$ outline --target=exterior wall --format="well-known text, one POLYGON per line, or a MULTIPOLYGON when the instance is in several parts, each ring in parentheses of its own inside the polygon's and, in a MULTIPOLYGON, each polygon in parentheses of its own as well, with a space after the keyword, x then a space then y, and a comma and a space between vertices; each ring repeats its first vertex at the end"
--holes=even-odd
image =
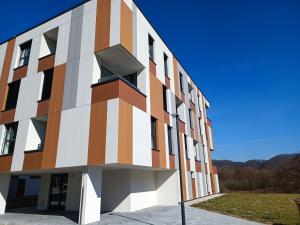
MULTIPOLYGON (((179 194, 175 197, 174 193, 178 191, 178 185, 168 193, 167 188, 178 182, 178 158, 180 153, 182 170, 184 197, 185 201, 219 192, 217 174, 213 170, 211 155, 213 150, 212 123, 207 117, 207 110, 210 106, 209 102, 152 26, 132 0, 90 0, 0 45, 0 140, 2 145, 5 132, 5 124, 18 121, 18 129, 14 154, 0 157, 0 173, 44 172, 48 170, 67 168, 88 168, 92 166, 128 168, 137 168, 150 171, 120 171, 112 172, 112 176, 124 181, 124 189, 119 190, 120 186, 115 187, 119 195, 112 194, 110 189, 103 182, 103 210, 131 211, 157 204, 173 204, 178 201, 179 194), (97 82, 102 76, 100 68, 102 64, 108 65, 117 70, 126 69, 137 73, 137 88, 120 78, 103 82, 97 82), (44 149, 39 152, 29 152, 39 141, 37 136, 32 131, 32 119, 47 115, 47 124, 44 149), (8 83, 21 79, 18 101, 15 109, 4 111, 8 90, 8 83), (58 28, 57 45, 55 54, 46 56, 44 33, 58 28), (48 69, 54 69, 50 100, 40 101, 43 87, 44 73, 48 69), (17 68, 20 54, 20 44, 32 39, 31 53, 28 65, 17 68), (151 116, 157 120, 157 149, 151 149, 151 116), (154 39, 154 59, 149 59, 148 42, 148 34, 154 39), (168 125, 172 130, 172 145, 173 153, 169 155, 168 125), (163 86, 167 89, 167 110, 163 109, 163 86), (168 75, 164 72, 164 53, 168 56, 168 75), (179 112, 178 128, 176 119, 171 116, 179 112), (117 199, 110 203, 105 199, 111 197, 117 199), (156 170, 167 170, 168 172, 157 174, 156 170), (187 150, 183 142, 187 135, 187 150), (141 205, 138 199, 148 199, 141 205), (177 129, 180 134, 177 141, 177 129), (124 176, 130 179, 126 182, 124 176), (189 87, 193 88, 190 94, 189 87)), ((77 173, 70 180, 69 196, 77 195, 79 191, 78 187, 81 181, 77 173)), ((38 208, 46 208, 48 199, 41 190, 38 208)), ((67 209, 73 210, 77 209, 78 199, 67 199, 67 209)), ((42 187, 49 184, 49 176, 42 175, 42 187)), ((114 187, 115 181, 107 178, 105 171, 102 178, 114 187)), ((89 187, 88 177, 85 184, 89 187)))
POLYGON ((178 205, 179 198, 177 172, 165 171, 159 171, 131 170, 119 169, 117 170, 108 170, 103 172, 102 188, 102 212, 130 212, 157 205, 178 205))
POLYGON ((10 181, 10 175, 4 174, 0 174, 0 215, 3 214, 4 214, 6 205, 6 198, 8 194, 9 185, 10 181))

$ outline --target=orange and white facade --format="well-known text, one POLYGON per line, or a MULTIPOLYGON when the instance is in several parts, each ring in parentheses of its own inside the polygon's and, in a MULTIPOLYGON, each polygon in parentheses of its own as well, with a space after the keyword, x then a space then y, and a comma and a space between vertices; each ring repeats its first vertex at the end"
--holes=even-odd
POLYGON ((211 154, 213 150, 212 125, 207 117, 208 101, 132 0, 90 0, 0 45, 0 182, 0 214, 5 212, 6 200, 11 175, 37 175, 41 177, 41 184, 37 208, 46 210, 55 207, 79 212, 79 222, 85 224, 100 220, 100 212, 115 211, 122 212, 133 211, 157 205, 177 205, 180 200, 178 162, 178 146, 176 120, 170 115, 179 113, 178 128, 182 170, 184 201, 190 200, 219 192, 217 169, 212 165, 211 154))

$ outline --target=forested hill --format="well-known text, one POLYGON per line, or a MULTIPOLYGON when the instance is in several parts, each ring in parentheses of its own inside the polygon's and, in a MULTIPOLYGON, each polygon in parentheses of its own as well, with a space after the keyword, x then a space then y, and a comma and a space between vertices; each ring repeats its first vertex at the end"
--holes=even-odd
POLYGON ((251 191, 274 192, 281 192, 288 193, 295 192, 300 193, 300 153, 296 154, 286 154, 278 155, 268 160, 251 160, 244 162, 235 162, 228 160, 214 160, 214 164, 218 167, 221 190, 226 191, 251 191))

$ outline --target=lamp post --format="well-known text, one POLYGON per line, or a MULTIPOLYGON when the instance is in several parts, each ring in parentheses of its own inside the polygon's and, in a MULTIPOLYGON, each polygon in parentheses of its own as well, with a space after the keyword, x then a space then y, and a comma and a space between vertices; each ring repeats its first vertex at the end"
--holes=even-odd
POLYGON ((177 145, 178 153, 178 163, 179 167, 180 185, 180 189, 181 199, 180 203, 181 209, 181 213, 182 225, 186 225, 185 214, 185 209, 183 197, 182 178, 181 160, 180 148, 179 133, 178 118, 179 118, 178 114, 172 114, 171 116, 174 118, 176 118, 177 137, 178 147, 177 145))

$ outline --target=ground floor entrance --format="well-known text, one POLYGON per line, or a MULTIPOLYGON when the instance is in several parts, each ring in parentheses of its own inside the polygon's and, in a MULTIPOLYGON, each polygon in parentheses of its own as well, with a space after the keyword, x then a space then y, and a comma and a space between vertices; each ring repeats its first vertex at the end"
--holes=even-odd
POLYGON ((49 200, 49 209, 55 209, 53 210, 61 209, 65 209, 66 205, 66 201, 68 184, 68 174, 53 174, 51 177, 50 195, 49 200))

